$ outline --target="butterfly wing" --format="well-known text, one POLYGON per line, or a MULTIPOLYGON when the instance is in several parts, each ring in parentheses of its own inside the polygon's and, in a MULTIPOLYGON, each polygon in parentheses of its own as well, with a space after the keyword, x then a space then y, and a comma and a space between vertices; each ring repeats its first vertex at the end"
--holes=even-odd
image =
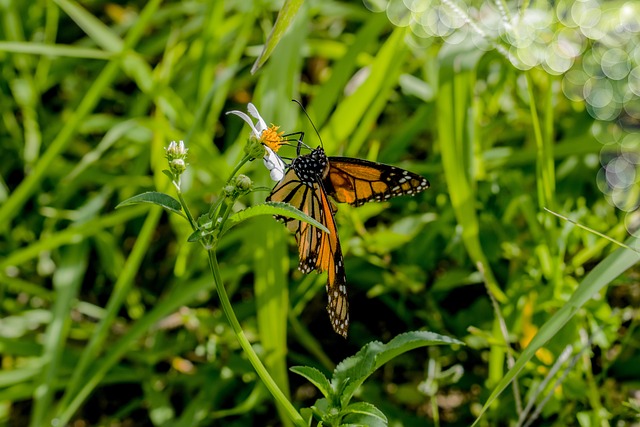
POLYGON ((358 206, 372 200, 381 201, 400 195, 411 195, 419 193, 430 187, 429 182, 419 175, 397 167, 355 158, 339 157, 329 157, 329 170, 323 181, 328 194, 333 197, 336 201, 358 206))
POLYGON ((299 269, 305 274, 315 270, 319 272, 328 271, 327 289, 328 299, 327 309, 333 329, 339 334, 346 338, 349 323, 348 306, 346 287, 346 278, 343 261, 343 257, 338 236, 332 208, 324 188, 319 179, 309 182, 302 181, 293 168, 289 168, 283 180, 275 186, 267 200, 272 201, 289 203, 325 226, 331 233, 326 233, 307 223, 287 217, 280 216, 276 218, 283 221, 287 228, 295 235, 299 250, 299 269))

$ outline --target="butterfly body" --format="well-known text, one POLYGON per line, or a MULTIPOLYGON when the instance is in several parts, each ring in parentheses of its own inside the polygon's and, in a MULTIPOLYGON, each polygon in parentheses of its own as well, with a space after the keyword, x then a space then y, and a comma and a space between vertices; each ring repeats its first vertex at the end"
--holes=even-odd
POLYGON ((327 157, 323 149, 319 147, 307 154, 296 157, 288 167, 283 179, 275 186, 267 200, 289 203, 324 225, 331 233, 326 233, 307 223, 281 216, 275 217, 284 223, 290 231, 294 233, 298 244, 300 256, 299 268, 303 273, 327 271, 328 313, 334 330, 343 337, 347 336, 349 320, 345 273, 342 253, 334 217, 334 209, 328 196, 339 202, 359 206, 369 201, 383 201, 395 196, 416 194, 428 188, 430 184, 423 177, 397 167, 354 158, 342 157, 327 157))

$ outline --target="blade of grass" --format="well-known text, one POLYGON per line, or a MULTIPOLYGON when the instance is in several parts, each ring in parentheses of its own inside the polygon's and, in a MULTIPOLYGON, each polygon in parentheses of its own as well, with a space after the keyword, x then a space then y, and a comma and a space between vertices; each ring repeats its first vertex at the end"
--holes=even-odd
MULTIPOLYGON (((378 60, 385 59, 380 54, 376 56, 376 62, 373 66, 367 82, 371 82, 376 84, 376 95, 372 100, 361 119, 358 126, 349 138, 349 144, 346 150, 346 156, 357 157, 360 150, 368 138, 380 115, 388 105, 390 97, 393 93, 398 84, 409 50, 403 37, 400 45, 395 49, 391 50, 391 54, 388 58, 388 63, 384 64, 384 73, 377 74, 377 70, 380 70, 378 60)), ((369 91, 373 89, 365 83, 352 95, 357 96, 363 96, 363 91, 369 91)))
MULTIPOLYGON (((42 136, 39 122, 38 111, 36 107, 39 97, 38 87, 33 75, 33 58, 23 54, 16 54, 9 57, 18 72, 19 78, 14 79, 10 86, 13 97, 20 110, 20 121, 22 125, 24 143, 23 156, 28 171, 39 158, 42 141, 42 136)), ((25 33, 17 3, 8 3, 3 9, 3 24, 4 36, 13 41, 20 42, 25 41, 25 33)))
POLYGON ((577 226, 578 227, 597 235, 621 247, 626 249, 631 250, 640 254, 640 251, 606 235, 572 220, 569 218, 553 211, 545 207, 543 207, 544 210, 552 214, 577 226))
POLYGON ((126 297, 129 293, 134 283, 135 276, 148 250, 162 212, 161 208, 155 207, 150 210, 139 234, 135 244, 115 284, 105 310, 105 314, 93 333, 71 375, 64 394, 59 402, 57 412, 62 413, 86 380, 86 374, 92 362, 96 360, 104 346, 106 339, 126 297))
MULTIPOLYGON (((532 126, 537 149, 537 172, 539 179, 537 180, 538 186, 538 198, 539 208, 546 206, 555 207, 554 197, 555 191, 555 177, 553 148, 550 132, 547 125, 543 136, 543 131, 538 114, 535 102, 534 86, 531 71, 525 73, 529 98, 530 113, 532 120, 532 126)), ((551 102, 546 103, 547 107, 545 117, 553 117, 553 111, 549 110, 551 102)), ((551 96, 552 90, 547 90, 548 97, 551 96)))
MULTIPOLYGON (((271 218, 261 217, 255 219, 253 227, 255 231, 256 241, 254 256, 255 279, 254 284, 258 327, 264 351, 263 361, 274 380, 286 397, 290 397, 286 357, 287 353, 287 316, 290 305, 288 291, 288 248, 280 225, 271 218)), ((285 414, 281 413, 281 421, 286 425, 293 425, 285 414)))
POLYGON ((36 386, 30 426, 37 427, 51 424, 46 419, 49 414, 55 390, 52 386, 60 375, 60 361, 66 344, 71 322, 70 312, 72 304, 76 298, 86 271, 88 256, 88 245, 86 240, 67 248, 60 248, 60 262, 53 276, 53 284, 56 295, 55 301, 52 311, 53 317, 45 333, 42 358, 43 362, 43 369, 40 377, 36 382, 36 386))
POLYGON ((405 39, 406 33, 406 28, 396 28, 380 49, 369 69, 369 74, 365 81, 349 96, 340 103, 321 131, 321 136, 326 150, 330 152, 336 148, 338 144, 348 140, 355 130, 380 92, 387 83, 388 73, 402 63, 407 51, 405 39))
POLYGON ((292 24, 297 13, 303 3, 303 0, 286 0, 279 12, 275 24, 271 31, 260 55, 252 66, 251 73, 255 74, 259 68, 263 66, 274 50, 284 35, 287 30, 292 24))
POLYGON ((534 356, 535 352, 558 333, 562 328, 578 311, 583 305, 614 280, 628 269, 639 262, 640 258, 636 252, 640 247, 640 239, 631 236, 625 243, 636 251, 632 251, 622 248, 618 249, 598 264, 583 280, 564 306, 553 315, 549 320, 545 322, 531 341, 529 345, 522 353, 511 370, 510 369, 496 386, 490 395, 473 425, 477 425, 484 413, 494 401, 524 367, 529 360, 534 356))
MULTIPOLYGON (((78 106, 44 153, 38 160, 30 174, 24 179, 7 200, 0 208, 0 232, 4 232, 11 224, 13 218, 21 212, 21 208, 27 200, 38 188, 42 180, 53 163, 67 147, 83 122, 89 114, 95 107, 119 73, 120 61, 114 60, 109 62, 95 80, 78 106)), ((135 45, 142 35, 144 30, 160 4, 162 0, 150 0, 146 5, 135 24, 128 33, 122 50, 128 49, 135 45)))
MULTIPOLYGON (((260 338, 266 352, 264 362, 276 383, 284 395, 288 398, 290 394, 289 389, 287 365, 287 315, 290 308, 287 277, 289 268, 285 232, 282 227, 270 218, 257 218, 257 239, 259 243, 254 257, 255 277, 256 307, 260 338)), ((290 25, 289 32, 281 39, 279 48, 273 54, 272 59, 264 69, 256 91, 258 101, 262 112, 285 129, 291 129, 296 121, 297 106, 289 101, 286 106, 278 105, 278 99, 291 99, 299 93, 299 76, 302 71, 302 57, 301 53, 308 29, 308 19, 307 8, 303 7, 290 25)), ((291 417, 287 415, 287 409, 277 402, 278 413, 283 424, 292 425, 291 417)))
POLYGON ((318 128, 322 128, 327 118, 341 96, 345 86, 352 75, 357 66, 357 58, 369 46, 378 40, 381 32, 389 26, 389 21, 385 14, 376 14, 366 21, 362 29, 357 33, 353 43, 349 45, 348 50, 342 58, 333 66, 331 75, 327 81, 318 89, 318 96, 314 96, 307 109, 315 124, 318 128))
POLYGON ((105 50, 110 52, 117 53, 123 51, 123 42, 118 35, 115 34, 112 29, 101 20, 93 15, 81 6, 77 2, 69 0, 53 0, 91 39, 94 42, 105 50))
POLYGON ((47 239, 39 240, 28 246, 12 253, 0 261, 0 270, 4 270, 6 267, 19 265, 28 260, 35 258, 43 251, 50 251, 63 245, 75 243, 104 229, 125 223, 149 210, 149 206, 136 206, 131 208, 118 211, 93 219, 82 224, 72 226, 64 230, 46 237, 47 239))
POLYGON ((0 42, 0 51, 6 52, 19 53, 52 57, 59 57, 107 60, 113 58, 114 54, 101 50, 81 47, 28 42, 0 42))
POLYGON ((304 7, 290 29, 286 37, 281 40, 279 49, 273 54, 273 58, 265 69, 262 77, 257 84, 253 97, 258 100, 261 113, 284 129, 290 129, 294 127, 299 109, 295 103, 287 102, 283 105, 281 100, 287 100, 297 96, 299 92, 299 78, 302 68, 302 53, 303 43, 307 37, 309 20, 306 7, 304 7))
POLYGON ((71 398, 68 405, 57 407, 55 421, 60 425, 67 425, 73 415, 96 387, 100 384, 107 374, 122 357, 134 347, 139 339, 163 318, 176 311, 180 306, 188 304, 195 300, 201 292, 211 290, 213 285, 210 279, 205 277, 200 280, 196 280, 175 286, 148 312, 134 323, 128 331, 118 340, 110 345, 107 351, 102 358, 93 361, 90 371, 85 376, 80 389, 71 398))
POLYGON ((474 133, 467 125, 473 124, 468 107, 471 103, 471 95, 475 79, 473 70, 483 54, 473 46, 464 48, 460 46, 444 48, 441 53, 442 67, 440 71, 440 92, 438 96, 438 130, 444 171, 451 201, 458 224, 462 227, 462 238, 468 253, 474 264, 482 266, 488 289, 499 302, 504 302, 506 297, 498 285, 480 243, 478 219, 476 213, 475 182, 469 153, 473 153, 474 133))

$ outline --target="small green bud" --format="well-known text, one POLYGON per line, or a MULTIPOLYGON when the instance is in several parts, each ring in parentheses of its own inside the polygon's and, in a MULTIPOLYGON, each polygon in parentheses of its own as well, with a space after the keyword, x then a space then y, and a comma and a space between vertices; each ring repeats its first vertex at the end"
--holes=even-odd
POLYGON ((188 150, 185 146, 183 141, 176 142, 172 140, 168 147, 165 148, 166 157, 168 161, 169 168, 176 178, 180 176, 186 169, 187 165, 186 161, 188 150))
POLYGON ((237 176, 236 181, 236 188, 242 193, 249 191, 252 187, 252 180, 247 176, 243 174, 241 174, 237 176))
POLYGON ((223 188, 223 191, 227 197, 232 197, 235 191, 235 187, 232 185, 227 185, 223 188))
POLYGON ((186 169, 186 162, 182 159, 175 159, 170 162, 169 166, 172 172, 176 175, 181 175, 186 169))

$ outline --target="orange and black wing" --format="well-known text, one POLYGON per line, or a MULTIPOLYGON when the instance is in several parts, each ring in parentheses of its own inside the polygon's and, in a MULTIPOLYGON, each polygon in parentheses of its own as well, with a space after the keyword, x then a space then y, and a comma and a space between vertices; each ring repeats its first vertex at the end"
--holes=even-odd
POLYGON ((329 157, 329 170, 323 181, 328 194, 339 202, 348 203, 355 206, 359 206, 369 201, 383 201, 399 195, 413 195, 421 192, 428 188, 430 184, 426 179, 416 174, 397 167, 355 158, 339 157, 329 157))
POLYGON ((346 338, 349 323, 348 306, 346 287, 346 279, 341 248, 332 209, 323 185, 319 180, 312 182, 303 182, 291 167, 266 200, 289 203, 325 226, 331 233, 326 233, 307 223, 286 217, 278 216, 277 219, 283 221, 287 228, 294 233, 299 249, 299 269, 304 273, 308 273, 314 270, 318 272, 328 271, 328 278, 326 287, 328 296, 328 304, 327 308, 333 329, 339 334, 346 338))

